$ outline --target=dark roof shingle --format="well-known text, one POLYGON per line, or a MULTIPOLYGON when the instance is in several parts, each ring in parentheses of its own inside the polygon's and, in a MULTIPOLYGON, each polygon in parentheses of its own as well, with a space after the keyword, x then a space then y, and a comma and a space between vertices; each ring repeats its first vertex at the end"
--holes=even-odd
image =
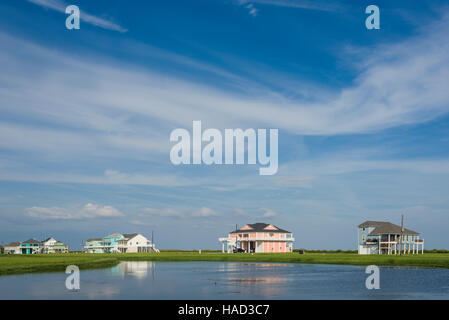
POLYGON ((42 243, 34 239, 29 239, 26 241, 22 243, 29 244, 38 244, 42 243))
POLYGON ((12 242, 4 246, 7 247, 15 247, 20 246, 21 243, 19 242, 12 242))
POLYGON ((123 234, 124 237, 128 240, 132 239, 133 238, 138 235, 138 233, 135 233, 131 234, 123 234))
POLYGON ((252 228, 250 229, 246 229, 244 230, 240 229, 232 231, 231 233, 239 233, 258 232, 264 232, 283 233, 291 233, 291 232, 281 229, 274 225, 273 226, 278 229, 276 230, 265 229, 266 227, 270 225, 271 224, 261 223, 256 223, 252 224, 248 224, 246 225, 252 228))
MULTIPOLYGON (((372 227, 376 228, 368 235, 392 234, 401 234, 401 227, 397 225, 393 224, 389 222, 375 221, 365 221, 365 222, 359 225, 358 227, 362 228, 367 227, 372 227)), ((407 235, 419 235, 419 233, 412 230, 411 230, 404 228, 403 234, 407 235)))
POLYGON ((101 241, 104 239, 100 238, 91 238, 93 239, 89 239, 85 240, 89 242, 90 241, 101 241))

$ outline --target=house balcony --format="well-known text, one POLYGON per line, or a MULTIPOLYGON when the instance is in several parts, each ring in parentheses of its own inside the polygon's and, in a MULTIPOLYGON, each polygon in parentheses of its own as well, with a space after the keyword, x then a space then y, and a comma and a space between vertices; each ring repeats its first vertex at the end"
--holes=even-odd
MULTIPOLYGON (((415 240, 402 240, 403 245, 404 244, 415 244, 419 243, 420 244, 424 242, 424 240, 422 239, 419 239, 415 240)), ((380 243, 383 244, 400 244, 401 242, 399 239, 397 240, 389 240, 391 241, 385 240, 381 240, 380 243)))
POLYGON ((112 246, 96 245, 84 245, 84 248, 87 249, 102 249, 109 248, 113 248, 116 246, 112 246))
MULTIPOLYGON (((379 245, 381 249, 389 248, 387 249, 389 249, 396 246, 396 247, 401 245, 401 243, 398 238, 398 240, 389 240, 391 241, 386 240, 382 240, 379 242, 370 241, 366 240, 366 244, 379 245)), ((414 240, 404 240, 402 241, 402 245, 406 246, 413 245, 423 245, 425 240, 421 239, 416 239, 414 240)))
POLYGON ((293 238, 283 238, 265 237, 243 237, 239 238, 230 238, 232 239, 236 239, 237 242, 241 242, 260 241, 274 241, 289 242, 293 242, 296 240, 293 238))

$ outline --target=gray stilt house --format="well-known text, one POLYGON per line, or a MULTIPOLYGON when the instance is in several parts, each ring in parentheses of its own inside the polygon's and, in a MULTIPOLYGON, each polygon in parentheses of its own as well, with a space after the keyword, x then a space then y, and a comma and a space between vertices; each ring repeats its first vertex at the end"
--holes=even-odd
POLYGON ((375 221, 366 221, 358 226, 358 254, 416 254, 424 252, 424 240, 420 238, 420 233, 404 228, 401 231, 401 226, 396 225, 389 222, 375 221))

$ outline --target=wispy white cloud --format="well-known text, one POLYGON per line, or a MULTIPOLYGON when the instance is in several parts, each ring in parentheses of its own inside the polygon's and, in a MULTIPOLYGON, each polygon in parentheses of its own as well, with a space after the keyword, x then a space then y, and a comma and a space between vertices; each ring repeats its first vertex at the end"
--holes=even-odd
POLYGON ((78 207, 65 208, 63 207, 37 207, 37 206, 26 209, 27 215, 31 217, 46 220, 66 220, 89 219, 94 218, 115 217, 119 217, 125 215, 115 208, 111 206, 103 206, 96 204, 89 203, 80 208, 78 207))
MULTIPOLYGON (((93 158, 110 160, 128 158, 166 163, 170 144, 168 139, 171 129, 178 127, 190 128, 192 121, 201 119, 205 127, 226 128, 277 128, 293 134, 312 135, 331 135, 373 132, 401 125, 431 120, 449 111, 449 92, 445 85, 449 75, 449 41, 446 35, 449 30, 449 20, 447 15, 434 25, 423 29, 420 34, 402 42, 371 48, 368 55, 363 49, 355 55, 364 62, 353 65, 360 72, 354 82, 338 92, 318 89, 313 101, 289 98, 268 88, 255 85, 253 90, 247 90, 248 94, 217 88, 209 84, 197 83, 171 75, 109 61, 100 56, 90 60, 76 59, 69 54, 44 48, 31 42, 0 34, 0 103, 2 111, 24 121, 17 123, 5 118, 0 124, 0 147, 9 150, 20 150, 44 157, 72 159, 78 155, 87 160, 93 158)), ((24 174, 23 170, 16 172, 1 172, 2 179, 22 180, 33 179, 75 181, 91 183, 121 183, 127 181, 139 184, 191 185, 188 179, 173 175, 124 173, 111 169, 102 175, 57 173, 43 175, 24 174)), ((277 178, 278 186, 289 184, 305 185, 316 175, 310 172, 300 173, 294 179, 288 171, 289 178, 277 178)), ((239 187, 235 184, 214 184, 214 188, 228 191, 239 187)), ((190 62, 188 66, 194 71, 197 65, 216 73, 221 70, 190 62)), ((231 83, 240 80, 228 73, 225 79, 231 83)), ((254 79, 245 83, 245 89, 258 82, 254 79)))
POLYGON ((258 11, 254 6, 252 3, 250 3, 244 6, 248 9, 249 16, 250 15, 255 17, 256 16, 257 16, 258 11))
POLYGON ((293 175, 299 175, 304 174, 305 178, 307 174, 316 176, 331 175, 339 175, 357 172, 372 171, 381 171, 410 172, 422 174, 446 175, 449 174, 449 159, 430 159, 424 160, 402 159, 389 160, 381 159, 374 159, 362 157, 345 157, 337 154, 311 160, 303 160, 291 162, 285 165, 278 170, 281 172, 289 172, 293 175))
MULTIPOLYGON (((219 127, 264 127, 268 126, 287 130, 293 133, 326 135, 370 132, 405 124, 426 121, 448 112, 449 93, 445 88, 444 84, 449 75, 449 58, 445 53, 449 46, 445 31, 449 30, 447 15, 437 31, 430 34, 425 33, 402 43, 387 45, 370 50, 377 53, 368 56, 353 84, 334 94, 325 91, 320 101, 313 102, 290 99, 279 94, 275 95, 265 94, 271 90, 255 90, 259 95, 242 95, 204 85, 194 84, 187 81, 149 71, 134 71, 113 65, 74 60, 69 56, 44 49, 32 50, 35 46, 3 36, 2 41, 4 52, 0 57, 0 64, 8 70, 8 77, 0 77, 1 82, 9 85, 8 91, 2 89, 0 99, 10 112, 31 112, 35 119, 48 118, 72 124, 75 120, 80 125, 99 129, 103 126, 114 128, 113 115, 123 115, 116 129, 128 130, 130 134, 136 131, 129 123, 130 116, 144 117, 150 121, 156 121, 166 128, 174 125, 190 126, 192 119, 202 119, 208 126, 219 127), (33 74, 22 74, 8 65, 19 65, 31 61, 42 61, 46 71, 33 74), (23 51, 27 60, 21 61, 22 55, 14 57, 13 51, 23 51), (65 108, 72 108, 74 112, 68 118, 65 108), (30 108, 38 103, 42 108, 30 108), (68 100, 71 105, 60 105, 68 100)), ((155 139, 150 130, 147 135, 140 133, 136 136, 155 139)))
MULTIPOLYGON (((93 15, 86 12, 80 8, 80 19, 85 22, 90 24, 101 28, 119 32, 123 33, 128 31, 119 25, 111 21, 93 15)), ((40 6, 60 12, 65 13, 66 8, 69 4, 64 4, 64 2, 59 0, 27 0, 30 2, 40 6)))
POLYGON ((235 216, 242 217, 249 217, 249 214, 242 209, 240 208, 236 208, 232 210, 232 211, 235 216))
POLYGON ((207 207, 201 207, 200 209, 196 210, 192 213, 192 216, 197 217, 213 217, 218 216, 220 215, 213 210, 207 207))
POLYGON ((162 208, 151 208, 147 207, 147 208, 140 209, 142 213, 138 216, 143 217, 153 216, 152 217, 168 218, 179 219, 191 217, 200 218, 217 217, 221 215, 210 208, 206 207, 201 207, 197 209, 185 209, 187 208, 181 209, 172 207, 162 208))
POLYGON ((129 222, 129 223, 133 225, 143 226, 148 227, 155 227, 155 223, 154 225, 153 223, 140 220, 136 219, 134 219, 129 222))
POLYGON ((177 209, 171 208, 158 209, 156 208, 143 208, 142 211, 142 216, 147 216, 145 215, 164 217, 177 218, 181 218, 185 216, 182 212, 177 209))
POLYGON ((238 0, 240 5, 251 5, 253 9, 255 4, 282 7, 301 9, 321 11, 325 11, 332 12, 342 10, 342 6, 338 4, 327 1, 319 1, 297 0, 238 0))
POLYGON ((24 172, 22 165, 17 166, 11 165, 0 171, 0 180, 11 181, 54 183, 60 182, 65 183, 101 184, 118 185, 140 185, 166 187, 185 187, 195 185, 200 185, 206 181, 202 179, 195 180, 186 178, 173 174, 168 174, 156 173, 152 174, 126 173, 114 170, 107 170, 102 174, 96 174, 92 173, 88 174, 63 172, 56 172, 56 170, 49 172, 44 171, 36 172, 36 170, 29 172, 24 172))
POLYGON ((278 214, 278 213, 272 209, 268 208, 261 208, 259 209, 263 212, 261 216, 261 217, 266 218, 271 218, 279 215, 278 214))

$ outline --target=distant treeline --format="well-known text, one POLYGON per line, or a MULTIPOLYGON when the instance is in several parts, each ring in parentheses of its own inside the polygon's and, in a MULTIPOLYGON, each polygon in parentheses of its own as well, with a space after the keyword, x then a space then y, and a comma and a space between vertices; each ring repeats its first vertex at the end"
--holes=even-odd
MULTIPOLYGON (((318 250, 298 249, 294 249, 293 252, 298 254, 301 250, 305 253, 340 253, 351 254, 349 253, 355 254, 359 252, 356 250, 343 250, 339 249, 335 250, 318 250)), ((167 249, 163 250, 159 250, 162 252, 183 252, 187 253, 192 252, 198 252, 198 250, 186 250, 170 249, 167 249)), ((443 249, 434 249, 430 250, 424 250, 425 253, 449 253, 449 250, 443 249)), ((201 252, 206 253, 221 253, 221 250, 220 250, 201 249, 201 252)))
MULTIPOLYGON (((339 250, 341 249, 335 250, 316 250, 298 249, 294 249, 293 252, 295 253, 299 253, 299 251, 302 251, 306 253, 357 253, 357 250, 339 250)), ((198 250, 186 250, 170 249, 167 249, 163 250, 159 250, 162 252, 186 252, 184 253, 193 252, 198 252, 198 250)), ((201 249, 201 252, 208 253, 221 253, 221 250, 217 250, 201 249)))
POLYGON ((334 250, 316 250, 298 249, 294 249, 293 252, 298 253, 301 251, 305 253, 357 253, 357 250, 340 250, 342 249, 334 250))
MULTIPOLYGON (((301 250, 304 253, 343 253, 348 254, 353 253, 358 253, 358 251, 356 250, 340 250, 342 249, 334 250, 316 250, 298 249, 294 249, 293 252, 298 254, 301 250)), ((192 252, 198 253, 198 250, 188 250, 170 249, 166 249, 164 250, 160 250, 160 252, 167 252, 167 253, 171 252, 176 253, 174 252, 194 253, 192 252)), ((449 250, 443 249, 433 249, 429 250, 424 250, 425 253, 449 253, 449 250)), ((221 250, 220 250, 201 249, 201 252, 206 253, 221 253, 221 250)), ((83 253, 86 251, 70 251, 70 253, 83 253)), ((0 254, 3 253, 3 248, 4 247, 0 246, 0 254)))
POLYGON ((443 249, 434 249, 430 250, 424 250, 425 253, 449 253, 449 250, 443 249))
MULTIPOLYGON (((340 250, 342 249, 334 250, 316 250, 298 249, 294 249, 293 251, 298 253, 302 250, 305 253, 358 253, 358 251, 356 250, 340 250)), ((424 250, 424 253, 449 253, 449 250, 443 249, 433 249, 429 250, 424 250)))
MULTIPOLYGON (((170 249, 161 249, 160 252, 187 252, 185 253, 192 252, 196 252, 196 253, 200 250, 188 250, 170 249)), ((216 252, 215 253, 221 252, 221 250, 215 250, 205 249, 201 249, 201 252, 208 253, 208 252, 212 253, 216 252)))

